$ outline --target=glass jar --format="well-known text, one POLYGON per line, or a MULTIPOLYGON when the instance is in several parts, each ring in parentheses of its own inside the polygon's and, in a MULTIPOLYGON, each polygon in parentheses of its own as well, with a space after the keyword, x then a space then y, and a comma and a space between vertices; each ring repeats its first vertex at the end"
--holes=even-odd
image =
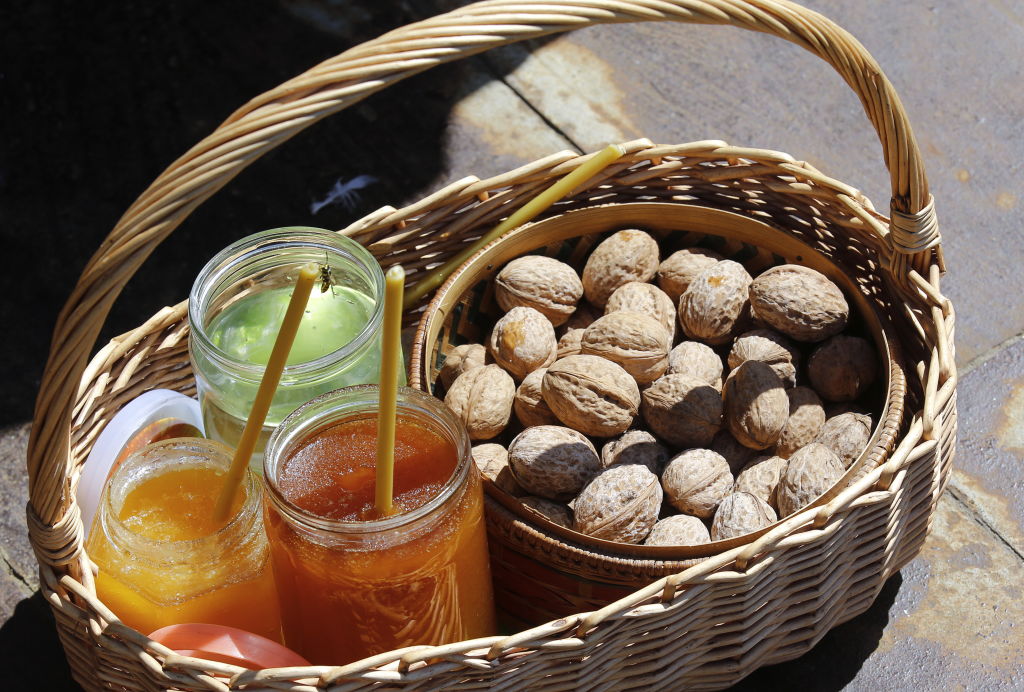
POLYGON ((237 447, 301 266, 313 261, 321 266, 321 282, 313 290, 251 462, 252 469, 261 473, 263 449, 274 427, 295 408, 318 395, 346 385, 378 382, 383 309, 384 276, 377 262, 361 245, 336 233, 317 228, 293 227, 260 232, 242 239, 212 258, 198 275, 189 298, 189 349, 207 436, 237 447))
POLYGON ((182 623, 202 623, 232 626, 280 642, 280 620, 266 538, 260 518, 260 484, 257 476, 248 471, 231 516, 226 523, 213 522, 214 504, 233 452, 221 443, 195 438, 180 438, 155 442, 127 458, 114 472, 104 491, 95 525, 89 536, 87 551, 99 569, 96 581, 97 596, 126 624, 147 634, 165 626, 182 623))
MULTIPOLYGON (((305 478, 289 476, 287 489, 281 482, 287 463, 307 446, 315 445, 327 465, 336 457, 373 456, 376 448, 375 426, 379 392, 376 385, 340 389, 311 401, 285 419, 270 439, 264 469, 264 518, 274 566, 286 645, 316 664, 341 664, 393 649, 418 644, 441 644, 493 634, 495 625, 480 476, 472 459, 469 437, 464 427, 441 401, 413 389, 399 388, 396 449, 413 444, 424 429, 444 440, 454 459, 436 478, 446 478, 424 504, 389 516, 364 521, 331 519, 307 509, 312 486, 326 487, 314 467, 299 463, 305 478), (333 450, 323 446, 333 430, 363 423, 374 426, 361 447, 346 435, 333 450), (307 480, 311 483, 296 494, 291 489, 307 480)), ((358 483, 373 490, 373 473, 357 481, 355 475, 342 475, 329 490, 357 491, 358 483)), ((437 458, 406 456, 397 460, 419 470, 437 458)), ((403 472, 395 471, 396 503, 404 483, 403 472)))

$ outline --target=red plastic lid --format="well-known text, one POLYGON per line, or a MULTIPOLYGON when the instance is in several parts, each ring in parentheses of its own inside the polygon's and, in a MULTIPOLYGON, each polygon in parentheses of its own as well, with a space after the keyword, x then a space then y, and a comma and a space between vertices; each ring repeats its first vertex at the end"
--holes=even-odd
POLYGON ((309 666, 311 664, 296 653, 280 644, 264 637, 236 628, 220 625, 196 623, 184 623, 161 628, 149 634, 149 638, 162 644, 185 656, 196 657, 256 669, 283 667, 309 666))

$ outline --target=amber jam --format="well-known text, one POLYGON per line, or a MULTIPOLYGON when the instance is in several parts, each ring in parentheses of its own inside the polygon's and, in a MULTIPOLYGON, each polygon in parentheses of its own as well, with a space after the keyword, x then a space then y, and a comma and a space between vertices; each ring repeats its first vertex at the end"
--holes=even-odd
POLYGON ((264 514, 287 645, 315 664, 342 664, 401 647, 419 644, 442 644, 494 633, 493 607, 480 479, 472 462, 466 431, 440 402, 417 391, 401 388, 398 407, 394 485, 395 513, 381 518, 373 507, 376 454, 376 386, 344 388, 314 400, 287 418, 271 438, 265 462, 265 505, 264 514))
POLYGON ((279 641, 280 623, 266 540, 260 518, 260 492, 257 478, 248 472, 226 522, 213 519, 213 507, 232 457, 232 450, 217 442, 195 438, 179 438, 154 443, 129 456, 110 478, 87 546, 89 555, 99 567, 95 588, 100 598, 124 623, 146 634, 171 624, 204 623, 235 627, 279 641))
MULTIPOLYGON (((284 461, 277 480, 278 486, 284 498, 301 509, 321 518, 342 521, 365 521, 382 518, 374 508, 376 472, 377 421, 375 417, 345 421, 319 431, 284 461)), ((458 461, 455 446, 435 431, 408 420, 400 420, 396 428, 394 483, 394 504, 396 513, 408 512, 421 506, 438 495, 455 470, 458 461)))

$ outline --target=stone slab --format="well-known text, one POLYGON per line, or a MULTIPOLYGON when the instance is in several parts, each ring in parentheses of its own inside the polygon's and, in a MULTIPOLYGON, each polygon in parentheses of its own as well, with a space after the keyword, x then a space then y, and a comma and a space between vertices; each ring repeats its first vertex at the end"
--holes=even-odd
POLYGON ((920 555, 887 582, 870 611, 830 631, 815 648, 797 660, 759 670, 732 689, 743 692, 767 689, 847 690, 851 692, 886 690, 936 690, 969 689, 999 691, 1019 690, 1024 684, 1024 627, 1020 624, 1024 615, 1024 562, 999 539, 975 520, 968 509, 947 493, 939 502, 930 535, 920 555))
POLYGON ((8 573, 24 588, 24 595, 28 595, 38 587, 38 571, 36 559, 28 540, 25 514, 28 497, 28 487, 25 463, 30 423, 0 429, 0 483, 5 501, 0 504, 0 534, 3 538, 0 548, 0 556, 8 573))
POLYGON ((981 365, 968 373, 958 384, 958 407, 959 421, 957 458, 950 489, 978 515, 994 531, 1024 559, 1024 339, 1019 339, 1007 346, 981 365))
MULTIPOLYGON (((612 140, 645 136, 659 143, 710 139, 785 151, 866 192, 881 212, 888 213, 889 186, 878 141, 855 96, 827 64, 776 38, 728 28, 649 23, 597 27, 489 52, 485 58, 509 75, 505 79, 556 127, 583 149, 593 150, 612 140)), ((1024 228, 1019 206, 1024 200, 1024 140, 1019 135, 1020 112, 1024 112, 1024 91, 1011 87, 1019 81, 1019 61, 1006 59, 1024 40, 1024 9, 1003 0, 938 0, 929 3, 857 2, 810 0, 804 4, 830 17, 857 37, 874 55, 899 92, 920 142, 944 233, 949 272, 943 288, 958 308, 957 343, 959 363, 965 363, 1024 330, 1024 275, 1018 269, 1024 259, 1024 245, 1014 240, 1024 228)))

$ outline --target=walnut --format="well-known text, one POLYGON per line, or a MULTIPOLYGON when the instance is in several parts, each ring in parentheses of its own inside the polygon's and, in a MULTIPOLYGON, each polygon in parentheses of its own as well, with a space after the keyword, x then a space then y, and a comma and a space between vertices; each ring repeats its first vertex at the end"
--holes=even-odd
POLYGON ((775 493, 789 460, 778 456, 758 456, 751 460, 738 474, 733 490, 737 492, 746 492, 758 497, 770 505, 777 506, 775 493))
POLYGON ((647 315, 635 312, 617 311, 605 315, 594 322, 585 331, 581 340, 581 353, 602 357, 619 364, 640 384, 650 383, 663 375, 668 365, 668 354, 671 347, 671 337, 660 323, 647 315))
POLYGON ((538 514, 555 524, 567 528, 572 528, 573 522, 572 512, 569 507, 564 504, 536 496, 527 496, 520 498, 521 504, 529 510, 538 514))
POLYGON ((662 475, 662 484, 668 502, 679 511, 703 518, 710 518, 721 500, 731 492, 734 480, 728 464, 722 456, 708 449, 695 448, 684 451, 672 458, 667 465, 662 475))
POLYGON ((502 445, 495 443, 485 443, 472 447, 472 455, 475 462, 482 475, 503 491, 514 496, 522 496, 524 492, 513 476, 508 463, 508 452, 502 445))
POLYGON ((761 498, 746 492, 735 492, 722 499, 715 513, 711 528, 711 536, 714 541, 726 540, 752 533, 775 523, 778 519, 775 510, 761 498))
POLYGON ((685 514, 667 516, 657 522, 645 541, 643 545, 668 546, 678 546, 699 545, 709 543, 711 539, 708 529, 704 522, 697 517, 685 514))
POLYGON ((655 474, 660 474, 669 457, 669 451, 664 445, 660 444, 652 434, 644 430, 627 430, 622 436, 606 442, 601 451, 601 464, 605 468, 621 464, 642 464, 655 474))
POLYGON ((570 355, 578 355, 581 351, 581 345, 582 337, 585 331, 585 328, 573 328, 566 331, 559 340, 557 346, 557 355, 556 359, 564 358, 570 355))
POLYGON ((790 264, 770 268, 758 276, 750 286, 749 295, 755 316, 783 334, 802 342, 816 342, 838 333, 846 326, 850 308, 841 290, 824 275, 811 268, 790 264))
POLYGON ((826 400, 839 402, 852 401, 860 397, 875 380, 877 373, 877 356, 870 342, 862 338, 840 334, 828 339, 813 352, 808 361, 807 373, 812 386, 826 400))
POLYGON ((542 380, 542 390, 544 399, 557 418, 565 424, 586 434, 598 437, 610 437, 621 433, 630 427, 639 409, 640 397, 636 382, 620 365, 593 355, 577 355, 560 359, 549 367, 542 380))
POLYGON ((646 537, 657 521, 663 495, 658 476, 640 464, 613 466, 603 470, 587 484, 576 499, 574 530, 601 539, 626 543, 639 543, 646 537))
POLYGON ((695 277, 679 300, 678 315, 683 331, 689 338, 703 341, 711 345, 726 344, 743 325, 749 302, 748 293, 752 279, 743 266, 730 260, 723 260, 705 269, 695 277))
POLYGON ((722 388, 722 382, 723 366, 722 359, 708 346, 699 342, 691 341, 682 341, 669 352, 667 374, 683 373, 694 377, 710 385, 720 392, 722 388))
POLYGON ((721 427, 722 417, 722 400, 718 391, 700 380, 685 374, 673 374, 663 376, 644 391, 641 409, 643 418, 650 430, 673 446, 680 448, 707 446, 721 427))
POLYGON ((743 361, 754 360, 766 363, 772 368, 787 387, 795 387, 797 371, 799 368, 800 352, 789 340, 779 333, 764 328, 743 333, 737 337, 728 356, 728 364, 731 369, 736 369, 743 361))
POLYGON ((447 355, 439 372, 439 377, 446 390, 450 388, 455 379, 468 370, 485 365, 487 355, 486 348, 480 344, 465 344, 454 347, 447 355))
POLYGON ((838 415, 825 421, 815 440, 828 448, 837 455, 843 464, 844 468, 849 468, 866 448, 871 436, 873 424, 871 417, 865 414, 849 412, 838 415))
POLYGON ((546 256, 532 255, 514 259, 505 266, 494 279, 495 297, 500 307, 506 312, 519 305, 539 310, 555 327, 567 321, 583 294, 583 285, 575 270, 567 264, 546 256))
POLYGON ((780 456, 787 458, 799 449, 814 441, 826 420, 824 409, 821 400, 813 390, 807 387, 795 387, 787 390, 789 401, 789 416, 776 444, 775 453, 780 456))
POLYGON ((644 231, 632 229, 619 231, 601 242, 593 251, 587 261, 582 274, 585 298, 595 306, 603 308, 614 290, 631 281, 648 282, 653 278, 659 266, 659 251, 656 241, 644 231))
POLYGON ((535 369, 548 366, 554 361, 557 351, 557 342, 551 322, 539 312, 529 307, 514 307, 498 320, 494 326, 489 341, 489 351, 496 362, 512 374, 519 381, 535 369))
POLYGON ((515 394, 515 383, 507 373, 494 363, 466 371, 455 380, 444 398, 445 403, 466 426, 471 440, 484 440, 493 438, 502 432, 508 423, 515 394))
POLYGON ((829 449, 820 443, 813 443, 795 452, 789 460, 776 492, 776 499, 780 517, 786 517, 807 506, 838 482, 844 474, 843 462, 829 449))
POLYGON ((544 400, 542 394, 542 380, 547 368, 540 368, 527 375, 517 389, 514 399, 513 407, 517 418, 524 427, 530 427, 538 425, 555 425, 559 422, 544 400))
POLYGON ((574 497, 600 470, 600 460, 592 443, 580 432, 561 426, 536 426, 525 430, 515 437, 509 446, 509 464, 518 483, 529 493, 551 500, 566 501, 574 497))
POLYGON ((776 443, 788 419, 789 401, 781 381, 769 365, 759 361, 745 361, 729 375, 725 383, 723 393, 725 414, 730 431, 739 442, 754 449, 766 449, 776 443))
POLYGON ((677 320, 675 302, 663 291, 650 283, 630 282, 619 287, 610 296, 605 307, 605 314, 618 311, 639 312, 652 317, 664 326, 670 335, 670 339, 674 341, 677 328, 677 320))
POLYGON ((680 250, 675 252, 662 262, 657 273, 657 284, 671 299, 675 305, 697 274, 725 258, 713 251, 695 247, 680 250))
POLYGON ((729 465, 734 475, 739 473, 741 469, 757 456, 757 451, 740 443, 727 429, 722 429, 715 435, 710 445, 711 449, 725 458, 729 465))

